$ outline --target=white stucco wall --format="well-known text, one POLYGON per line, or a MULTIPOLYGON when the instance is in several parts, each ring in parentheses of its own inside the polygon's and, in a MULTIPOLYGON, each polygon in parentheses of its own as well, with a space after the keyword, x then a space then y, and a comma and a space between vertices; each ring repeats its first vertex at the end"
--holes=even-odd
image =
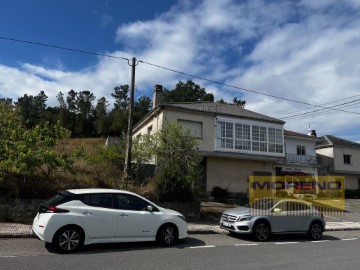
POLYGON ((334 166, 336 171, 359 172, 360 172, 360 149, 342 148, 336 148, 338 147, 334 148, 334 166), (351 157, 351 164, 344 164, 344 155, 350 155, 351 157))
POLYGON ((286 154, 292 154, 297 155, 297 147, 298 145, 305 146, 306 150, 306 155, 312 156, 316 156, 316 152, 315 145, 316 147, 315 140, 310 140, 305 138, 303 139, 299 137, 295 137, 285 136, 285 150, 286 154))
MULTIPOLYGON (((330 148, 317 149, 316 153, 333 159, 332 160, 330 170, 333 171, 329 174, 336 175, 345 176, 345 189, 360 189, 359 183, 360 175, 360 149, 345 148, 333 147, 328 147, 330 148), (344 155, 351 155, 351 164, 344 164, 344 155)), ((326 163, 325 166, 329 166, 326 163)))
POLYGON ((140 129, 136 130, 133 134, 133 139, 140 135, 145 135, 148 133, 148 129, 151 125, 151 134, 153 134, 160 130, 162 126, 164 115, 163 117, 163 112, 161 112, 157 114, 150 118, 144 123, 143 124, 140 129))
POLYGON ((259 161, 224 158, 208 157, 207 162, 207 192, 210 193, 215 186, 219 186, 222 188, 228 187, 229 192, 234 193, 244 192, 248 192, 248 183, 249 177, 254 175, 254 172, 259 172, 270 173, 274 176, 274 163, 272 162, 259 161))
POLYGON ((211 115, 197 113, 195 112, 189 112, 170 110, 165 110, 163 120, 164 118, 164 123, 169 122, 176 122, 176 123, 180 120, 189 120, 202 123, 202 138, 199 139, 199 150, 206 151, 214 151, 214 145, 215 137, 214 131, 215 117, 211 115))
POLYGON ((324 148, 320 149, 316 149, 316 153, 324 156, 330 157, 334 157, 334 153, 333 148, 324 148))

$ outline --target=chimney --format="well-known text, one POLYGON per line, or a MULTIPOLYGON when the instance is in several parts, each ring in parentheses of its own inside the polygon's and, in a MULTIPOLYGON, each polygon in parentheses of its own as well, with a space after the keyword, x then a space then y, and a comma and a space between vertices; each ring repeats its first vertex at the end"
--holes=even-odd
POLYGON ((308 135, 313 137, 317 137, 316 130, 310 129, 308 131, 308 135))
POLYGON ((153 97, 153 101, 152 99, 153 105, 153 109, 159 105, 161 103, 163 94, 163 89, 162 85, 155 84, 157 85, 154 86, 153 97))

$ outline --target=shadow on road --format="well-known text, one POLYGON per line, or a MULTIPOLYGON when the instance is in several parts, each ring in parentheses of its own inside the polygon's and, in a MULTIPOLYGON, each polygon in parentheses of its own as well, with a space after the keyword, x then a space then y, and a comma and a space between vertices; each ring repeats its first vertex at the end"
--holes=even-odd
MULTIPOLYGON (((176 244, 170 247, 164 247, 160 246, 155 242, 143 242, 121 243, 94 244, 85 246, 78 252, 75 254, 95 254, 117 252, 124 252, 144 250, 165 249, 171 248, 182 249, 197 246, 202 246, 206 243, 196 238, 188 237, 189 238, 179 240, 176 244)), ((60 253, 55 249, 51 245, 46 243, 45 248, 51 253, 60 253)))
MULTIPOLYGON (((294 233, 292 234, 277 234, 271 235, 270 239, 266 242, 287 242, 291 241, 302 242, 308 242, 313 241, 309 239, 305 233, 294 233)), ((244 241, 246 241, 255 242, 254 238, 250 235, 229 234, 228 236, 231 237, 240 239, 244 241)), ((330 235, 327 235, 325 231, 321 240, 339 240, 341 239, 330 235)))

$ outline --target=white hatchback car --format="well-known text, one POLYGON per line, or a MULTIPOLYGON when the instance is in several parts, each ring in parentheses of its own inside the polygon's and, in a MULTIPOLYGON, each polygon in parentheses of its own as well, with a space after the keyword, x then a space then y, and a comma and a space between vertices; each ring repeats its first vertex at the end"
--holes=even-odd
POLYGON ((160 207, 148 200, 136 194, 127 191, 110 189, 73 189, 60 192, 42 205, 39 206, 37 215, 34 219, 32 228, 34 233, 42 240, 51 244, 60 252, 68 253, 76 251, 83 245, 98 243, 152 241, 156 241, 165 246, 169 246, 175 243, 176 240, 187 237, 187 224, 183 215, 178 212, 160 207))

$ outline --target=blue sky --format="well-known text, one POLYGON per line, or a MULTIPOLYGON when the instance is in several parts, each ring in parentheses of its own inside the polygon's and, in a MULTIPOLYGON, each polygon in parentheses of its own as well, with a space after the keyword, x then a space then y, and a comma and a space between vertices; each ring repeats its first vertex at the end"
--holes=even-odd
MULTIPOLYGON (((233 86, 226 86, 197 79, 192 79, 214 94, 216 98, 231 101, 234 96, 247 100, 246 108, 271 116, 282 118, 286 121, 285 128, 306 134, 309 125, 321 135, 329 134, 360 142, 360 73, 360 0, 322 0, 276 1, 254 0, 249 1, 231 0, 199 0, 195 1, 155 0, 120 1, 112 0, 65 0, 59 1, 37 0, 1 0, 0 5, 0 36, 43 43, 127 58, 135 57, 140 60, 233 86), (325 108, 305 104, 332 106, 338 110, 313 111, 325 108), (266 94, 264 95, 241 90, 241 87, 266 94), (284 99, 269 97, 276 96, 284 99)), ((130 68, 127 61, 54 49, 0 39, 0 96, 16 99, 26 93, 36 95, 43 89, 49 97, 48 106, 57 106, 56 94, 60 91, 66 93, 71 89, 77 91, 90 90, 100 99, 103 95, 112 103, 111 93, 116 85, 130 84, 130 68)), ((161 84, 170 90, 179 80, 185 81, 192 78, 139 62, 136 71, 136 94, 151 96, 154 84, 161 84)))

